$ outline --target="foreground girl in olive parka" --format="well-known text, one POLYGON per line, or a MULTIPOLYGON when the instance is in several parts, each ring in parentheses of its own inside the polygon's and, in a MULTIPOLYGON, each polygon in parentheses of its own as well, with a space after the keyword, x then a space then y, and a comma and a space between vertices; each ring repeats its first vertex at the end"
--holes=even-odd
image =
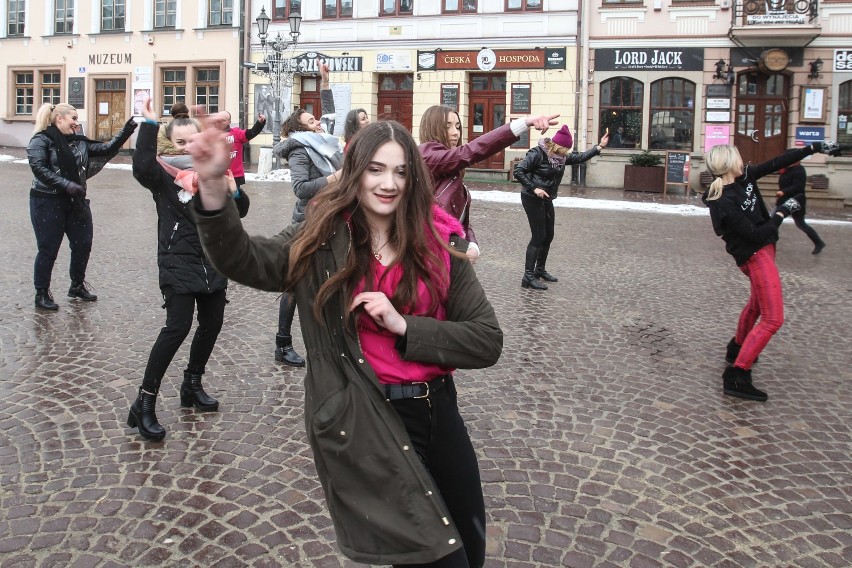
POLYGON ((366 126, 353 140, 345 159, 339 184, 321 192, 309 206, 307 220, 271 238, 249 237, 241 225, 236 208, 228 202, 222 174, 228 163, 221 136, 206 129, 190 146, 201 181, 196 211, 199 233, 207 255, 222 274, 246 285, 269 291, 295 290, 308 358, 305 386, 305 422, 316 465, 342 552, 355 561, 376 564, 423 564, 433 567, 482 567, 485 556, 485 514, 477 460, 457 406, 452 373, 455 368, 486 368, 499 360, 503 336, 493 310, 464 253, 468 245, 456 236, 463 230, 457 221, 434 204, 429 178, 411 134, 396 121, 384 121, 366 126))

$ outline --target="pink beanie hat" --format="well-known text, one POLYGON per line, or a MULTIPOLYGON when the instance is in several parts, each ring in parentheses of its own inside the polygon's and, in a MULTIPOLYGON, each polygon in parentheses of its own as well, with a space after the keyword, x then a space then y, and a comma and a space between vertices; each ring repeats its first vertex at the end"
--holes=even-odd
POLYGON ((551 138, 552 142, 566 148, 572 148, 573 144, 573 138, 571 133, 567 125, 563 125, 559 131, 551 138))

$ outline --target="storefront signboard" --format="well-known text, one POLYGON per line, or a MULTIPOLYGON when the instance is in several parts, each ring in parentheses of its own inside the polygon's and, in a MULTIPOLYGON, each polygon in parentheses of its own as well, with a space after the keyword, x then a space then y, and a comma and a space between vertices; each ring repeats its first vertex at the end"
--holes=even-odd
POLYGON ((657 70, 680 71, 702 71, 704 64, 704 48, 672 48, 668 49, 640 48, 630 48, 626 49, 595 49, 595 71, 657 70))
POLYGON ((732 86, 725 84, 708 84, 705 91, 707 97, 725 97, 730 98, 732 95, 732 86))
POLYGON ((730 124, 706 124, 704 127, 704 132, 705 136, 704 141, 704 153, 708 152, 713 147, 717 145, 728 144, 730 140, 730 124))
POLYGON ((531 83, 516 83, 511 86, 511 113, 527 114, 531 113, 531 83))
POLYGON ((543 49, 515 50, 493 50, 489 49, 469 50, 417 51, 417 71, 454 70, 475 70, 536 69, 566 69, 566 48, 545 48, 543 49))
POLYGON ((795 136, 795 144, 798 148, 814 142, 822 142, 825 138, 825 127, 796 127, 795 136))
POLYGON ((376 54, 375 71, 407 71, 412 69, 412 65, 410 53, 406 52, 380 52, 376 54))
POLYGON ((834 51, 833 66, 833 70, 836 72, 852 72, 852 49, 838 49, 834 51))
POLYGON ((708 98, 706 101, 706 109, 731 109, 731 98, 708 98))
POLYGON ((758 63, 762 55, 768 51, 784 51, 789 59, 786 65, 788 67, 802 67, 804 59, 804 48, 800 47, 785 46, 781 48, 773 46, 757 46, 753 47, 739 47, 731 49, 731 54, 730 63, 732 67, 753 67, 758 63))
POLYGON ((459 107, 459 99, 460 87, 458 83, 441 84, 441 105, 451 108, 458 111, 459 107))
POLYGON ((363 70, 363 57, 335 56, 330 56, 316 52, 308 52, 292 58, 298 73, 310 75, 319 73, 319 62, 322 61, 328 63, 330 72, 359 72, 363 70))
POLYGON ((706 111, 705 122, 730 122, 731 118, 730 119, 731 115, 730 111, 706 111))

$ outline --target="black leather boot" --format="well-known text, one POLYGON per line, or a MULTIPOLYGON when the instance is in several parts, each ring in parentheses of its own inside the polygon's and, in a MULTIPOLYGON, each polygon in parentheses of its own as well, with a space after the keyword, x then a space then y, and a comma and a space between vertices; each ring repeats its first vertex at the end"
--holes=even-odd
POLYGON ((219 402, 204 391, 201 382, 202 374, 193 372, 187 370, 184 373, 184 380, 180 389, 180 402, 182 407, 195 407, 203 411, 217 411, 219 406, 219 402))
POLYGON ((812 254, 816 255, 821 253, 821 251, 825 248, 826 244, 826 243, 820 240, 819 242, 815 243, 815 247, 812 252, 812 254))
POLYGON ((290 366, 299 367, 304 367, 306 363, 304 359, 297 353, 295 351, 292 345, 292 336, 286 335, 276 334, 276 341, 275 360, 290 366))
POLYGON ((97 300, 97 295, 93 294, 89 291, 89 288, 85 282, 72 282, 72 283, 68 291, 68 297, 73 298, 77 298, 89 302, 97 300))
POLYGON ((558 278, 555 277, 547 272, 545 267, 549 251, 549 247, 539 247, 536 262, 535 271, 535 276, 540 279, 549 282, 558 282, 558 278))
POLYGON ((520 285, 524 288, 531 288, 537 290, 546 290, 547 286, 536 279, 535 270, 536 261, 539 251, 536 247, 528 244, 526 251, 524 274, 520 285))
POLYGON ((753 386, 752 381, 751 370, 745 370, 738 367, 728 366, 723 373, 723 380, 724 394, 746 399, 760 401, 766 401, 768 397, 767 393, 758 389, 753 386))
POLYGON ((165 429, 159 424, 155 413, 155 409, 157 394, 140 389, 137 399, 130 408, 129 414, 127 422, 128 427, 137 428, 140 435, 148 440, 159 441, 165 437, 166 433, 165 429))
POLYGON ((35 307, 46 310, 55 311, 59 309, 59 306, 54 301, 49 289, 45 288, 36 289, 35 302, 35 307))

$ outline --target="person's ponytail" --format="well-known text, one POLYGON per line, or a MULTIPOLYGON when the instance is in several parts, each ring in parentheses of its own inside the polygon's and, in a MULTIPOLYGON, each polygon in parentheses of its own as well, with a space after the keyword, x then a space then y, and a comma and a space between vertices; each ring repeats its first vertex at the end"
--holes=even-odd
POLYGON ((45 102, 37 111, 35 117, 35 125, 33 134, 46 130, 48 126, 54 123, 57 116, 67 114, 76 110, 72 105, 65 103, 61 103, 54 105, 45 102))

